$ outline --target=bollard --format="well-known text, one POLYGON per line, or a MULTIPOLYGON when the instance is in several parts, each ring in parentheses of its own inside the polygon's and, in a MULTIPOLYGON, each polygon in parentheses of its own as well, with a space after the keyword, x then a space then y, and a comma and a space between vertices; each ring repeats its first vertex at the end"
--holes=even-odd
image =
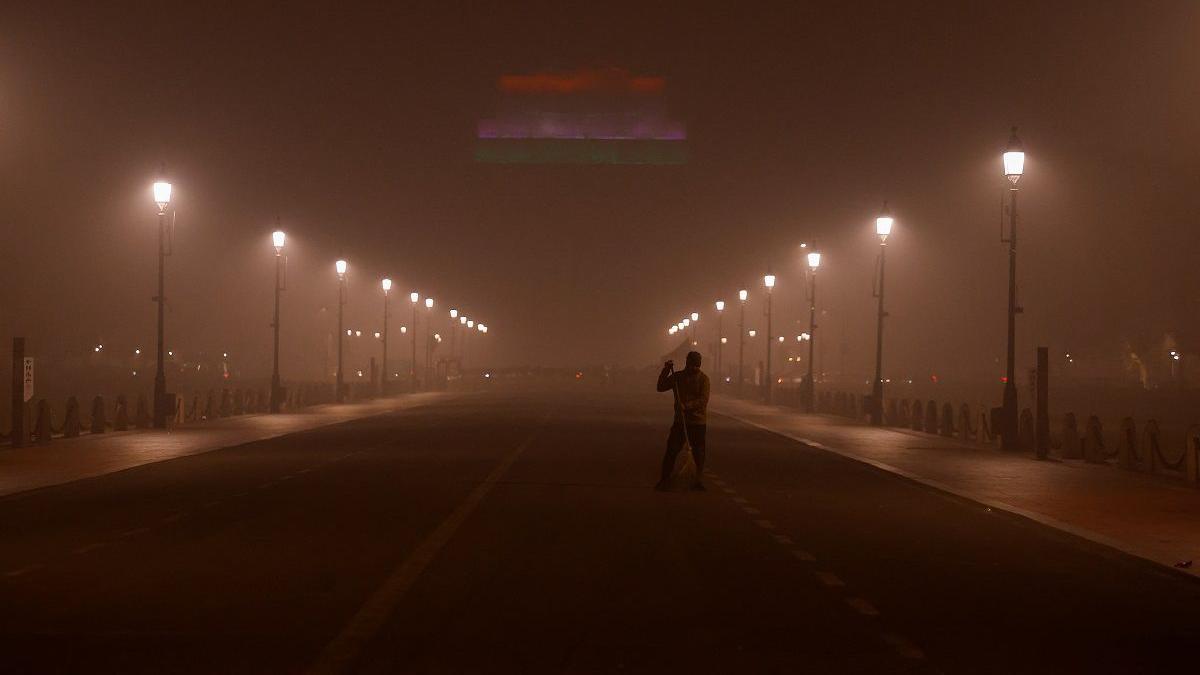
POLYGON ((67 400, 63 431, 64 438, 74 438, 79 436, 81 432, 80 411, 79 404, 75 396, 70 396, 67 400))
POLYGON ((896 420, 895 426, 906 428, 911 425, 910 419, 911 415, 910 406, 910 402, 906 399, 901 399, 898 404, 898 414, 896 420))
POLYGON ((971 410, 969 404, 963 403, 960 407, 959 411, 958 426, 959 437, 961 441, 969 443, 975 441, 975 430, 972 429, 971 419, 971 410))
POLYGON ((215 395, 214 391, 210 389, 207 393, 205 406, 202 419, 205 420, 209 420, 214 419, 217 413, 215 395))
POLYGON ((238 416, 245 414, 245 394, 241 388, 236 388, 233 394, 233 415, 238 416))
POLYGON ((1143 450, 1146 458, 1142 461, 1146 471, 1153 474, 1157 472, 1159 462, 1158 458, 1161 452, 1160 432, 1158 424, 1155 419, 1149 419, 1143 427, 1142 440, 1140 446, 1143 450))
POLYGON ((1104 449, 1102 425, 1099 419, 1096 415, 1090 415, 1085 429, 1084 444, 1084 457, 1085 461, 1093 463, 1104 463, 1104 449))
POLYGON ((151 420, 149 412, 147 408, 147 401, 144 393, 139 393, 137 398, 134 425, 139 429, 146 429, 151 427, 151 420))
POLYGON ((36 440, 39 445, 43 445, 47 444, 51 441, 52 433, 52 413, 49 401, 43 398, 39 400, 35 426, 36 440))
POLYGON ((886 400, 885 418, 885 424, 889 426, 898 426, 899 422, 898 407, 896 399, 894 398, 886 400))
POLYGON ((919 399, 913 399, 910 409, 910 425, 912 430, 919 431, 923 430, 924 407, 922 403, 919 399))
POLYGON ((185 422, 185 409, 182 395, 175 397, 175 412, 173 422, 175 424, 179 424, 185 422))
POLYGON ((954 418, 954 413, 953 406, 947 402, 942 407, 940 430, 940 434, 945 437, 953 437, 955 433, 954 418))
POLYGON ((105 404, 103 398, 97 394, 93 401, 90 430, 91 434, 102 434, 107 431, 106 410, 105 404))
POLYGON ((1139 458, 1137 452, 1137 445, 1136 426, 1133 418, 1127 416, 1121 420, 1121 430, 1118 447, 1118 465, 1122 468, 1130 470, 1137 470, 1139 463, 1139 458))
POLYGON ((1023 408, 1020 413, 1018 419, 1018 445, 1021 450, 1027 451, 1035 449, 1036 441, 1036 433, 1034 417, 1030 408, 1023 408))
POLYGON ((126 398, 124 394, 118 394, 116 402, 116 407, 114 417, 114 423, 113 427, 115 431, 126 431, 129 423, 126 398))
POLYGON ((938 434, 938 409, 937 405, 932 399, 926 402, 923 426, 925 432, 932 434, 938 434))
POLYGON ((193 394, 193 399, 187 417, 187 421, 197 421, 200 417, 201 412, 200 405, 200 397, 199 393, 193 394))
POLYGON ((221 394, 220 405, 218 413, 221 418, 228 417, 232 414, 233 406, 231 394, 228 388, 223 388, 221 394))
POLYGON ((1078 432, 1076 416, 1070 412, 1065 415, 1063 420, 1062 443, 1062 455, 1064 459, 1078 459, 1083 457, 1082 450, 1082 440, 1078 432))

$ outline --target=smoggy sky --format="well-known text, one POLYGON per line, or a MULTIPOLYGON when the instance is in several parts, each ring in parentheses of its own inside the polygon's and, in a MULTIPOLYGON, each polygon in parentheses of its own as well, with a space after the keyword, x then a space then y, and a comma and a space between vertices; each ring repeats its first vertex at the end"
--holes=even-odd
POLYGON ((168 273, 168 342, 182 349, 236 352, 249 370, 269 371, 272 261, 269 236, 277 215, 291 236, 284 322, 284 373, 318 374, 336 291, 331 263, 340 254, 352 263, 348 325, 378 327, 380 275, 396 279, 399 323, 412 287, 488 322, 490 356, 498 364, 647 364, 672 347, 665 331, 672 321, 751 288, 748 324, 764 329, 758 292, 768 264, 779 277, 776 322, 794 336, 802 311, 799 241, 818 240, 827 257, 819 285, 822 369, 857 377, 871 372, 874 346, 873 217, 887 198, 898 222, 888 253, 887 375, 991 380, 1003 373, 1006 250, 999 238, 1000 158, 1011 125, 1019 125, 1029 160, 1021 185, 1019 366, 1028 366, 1037 343, 1078 354, 1081 366, 1103 370, 1119 363, 1125 343, 1154 357, 1168 334, 1199 357, 1196 238, 1200 94, 1200 7, 1193 2, 783 3, 767 8, 552 3, 433 3, 423 11, 398 2, 370 8, 350 3, 59 3, 7 2, 0 12, 0 228, 6 264, 0 268, 0 328, 30 337, 43 353, 96 342, 152 345, 155 214, 148 187, 162 161, 176 186, 179 225, 168 273), (494 112, 496 77, 597 65, 664 77, 672 114, 687 123, 690 161, 684 166, 520 166, 477 164, 472 158, 477 121, 494 112))

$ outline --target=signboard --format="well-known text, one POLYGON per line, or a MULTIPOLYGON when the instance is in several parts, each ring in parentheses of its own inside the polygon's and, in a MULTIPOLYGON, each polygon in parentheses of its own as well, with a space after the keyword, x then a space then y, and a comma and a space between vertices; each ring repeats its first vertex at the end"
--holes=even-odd
POLYGON ((34 357, 25 357, 23 360, 23 399, 26 403, 32 399, 34 391, 34 357))

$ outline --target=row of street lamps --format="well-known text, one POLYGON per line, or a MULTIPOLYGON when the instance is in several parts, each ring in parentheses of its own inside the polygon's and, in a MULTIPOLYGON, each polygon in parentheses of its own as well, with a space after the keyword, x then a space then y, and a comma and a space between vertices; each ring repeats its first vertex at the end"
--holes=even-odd
MULTIPOLYGON (((1007 237, 1002 236, 1002 242, 1009 245, 1009 277, 1007 323, 1007 355, 1003 394, 1002 447, 1009 450, 1017 448, 1018 414, 1017 392, 1015 384, 1015 317, 1022 310, 1017 305, 1016 263, 1017 185, 1023 174, 1025 154, 1014 126, 1002 158, 1004 176, 1009 181, 1009 229, 1007 237)), ((876 232, 880 242, 877 282, 873 290, 877 303, 877 337, 874 374, 869 413, 872 424, 881 426, 883 419, 883 356, 884 320, 887 316, 884 301, 884 284, 887 243, 896 221, 885 201, 875 221, 876 232)), ((821 253, 814 248, 807 253, 808 275, 806 298, 809 306, 808 357, 808 371, 802 389, 802 402, 806 410, 812 411, 814 400, 814 352, 816 329, 816 273, 821 264, 821 253)), ((762 280, 767 296, 767 340, 765 397, 768 404, 772 401, 771 355, 772 335, 772 291, 777 279, 769 271, 762 280)), ((748 298, 747 290, 739 290, 739 299, 742 306, 739 324, 739 348, 738 389, 740 393, 744 377, 745 304, 748 298)), ((668 329, 670 336, 691 326, 693 345, 699 313, 693 312, 690 317, 668 329)), ((714 303, 718 314, 718 373, 721 367, 721 346, 727 341, 721 332, 720 318, 726 305, 722 300, 714 303)))
MULTIPOLYGON (((157 333, 156 372, 154 386, 153 425, 157 428, 165 428, 170 406, 167 398, 164 354, 165 334, 165 257, 170 255, 167 215, 173 192, 173 184, 161 178, 152 184, 153 199, 158 209, 158 223, 159 227, 157 293, 153 298, 157 306, 157 333)), ((283 396, 280 374, 279 349, 281 294, 285 287, 285 256, 286 234, 281 228, 271 232, 271 243, 275 251, 276 264, 274 292, 272 373, 269 411, 276 413, 281 411, 283 396)), ((336 398, 339 403, 344 401, 343 335, 343 311, 346 300, 346 279, 348 264, 345 259, 335 261, 335 270, 338 280, 338 333, 336 387, 336 398)), ((391 278, 382 278, 381 283, 384 299, 383 311, 381 393, 386 393, 388 328, 388 296, 393 284, 391 278)), ((460 313, 457 309, 450 309, 452 341, 460 325, 464 328, 486 334, 489 327, 460 313)), ((420 297, 415 290, 410 296, 413 304, 413 364, 410 372, 414 391, 417 387, 416 362, 416 338, 417 308, 420 297)), ((432 352, 432 344, 428 344, 426 356, 427 378, 432 352)), ((431 312, 434 306, 433 298, 425 298, 425 307, 431 312)))

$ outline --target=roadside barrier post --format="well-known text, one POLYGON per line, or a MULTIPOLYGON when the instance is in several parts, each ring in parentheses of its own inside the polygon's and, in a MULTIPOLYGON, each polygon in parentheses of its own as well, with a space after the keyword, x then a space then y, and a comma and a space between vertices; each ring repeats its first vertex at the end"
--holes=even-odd
POLYGON ((1049 360, 1047 347, 1037 347, 1037 364, 1036 437, 1035 447, 1036 457, 1040 460, 1045 460, 1048 456, 1050 444, 1050 431, 1048 393, 1048 380, 1049 360))
POLYGON ((21 337, 14 337, 12 354, 11 411, 11 441, 13 447, 23 447, 26 437, 24 415, 24 391, 23 370, 25 347, 25 339, 21 337))

